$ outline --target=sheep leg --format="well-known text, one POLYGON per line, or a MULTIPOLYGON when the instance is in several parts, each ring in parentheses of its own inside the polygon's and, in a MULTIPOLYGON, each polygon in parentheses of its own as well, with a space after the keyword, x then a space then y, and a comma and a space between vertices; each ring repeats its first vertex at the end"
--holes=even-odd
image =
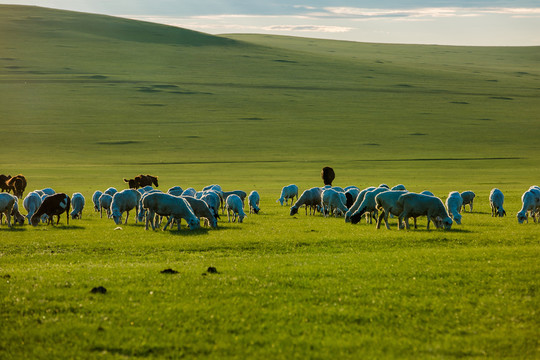
POLYGON ((429 230, 429 229, 431 218, 428 214, 427 216, 427 230, 429 230))
POLYGON ((228 220, 229 224, 231 222, 230 217, 230 209, 227 208, 227 212, 228 220))
MULTIPOLYGON (((172 216, 173 215, 169 216, 168 220, 162 230, 163 231, 165 231, 171 223, 174 217, 172 216)), ((180 230, 179 225, 178 226, 178 230, 180 230)))
MULTIPOLYGON (((409 229, 409 227, 408 218, 406 218, 406 214, 404 211, 399 215, 398 219, 398 223, 401 224, 405 218, 405 227, 408 231, 409 229)), ((401 227, 397 227, 400 229, 401 229, 401 227)))
POLYGON ((386 211, 381 211, 381 213, 377 219, 376 225, 376 229, 380 229, 380 225, 383 218, 384 218, 385 212, 386 211))
POLYGON ((129 211, 130 210, 126 211, 126 218, 124 223, 126 226, 128 219, 129 215, 129 211))

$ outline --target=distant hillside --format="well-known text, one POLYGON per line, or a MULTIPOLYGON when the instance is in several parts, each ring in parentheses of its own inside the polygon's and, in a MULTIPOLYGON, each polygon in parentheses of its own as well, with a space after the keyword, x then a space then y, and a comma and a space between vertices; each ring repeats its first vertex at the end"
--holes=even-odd
POLYGON ((105 16, 22 6, 0 6, 0 89, 2 96, 0 128, 11 136, 2 139, 2 149, 11 149, 5 159, 32 159, 38 163, 129 163, 258 161, 279 162, 309 161, 319 163, 406 159, 531 158, 540 156, 539 121, 540 74, 538 66, 540 47, 509 48, 374 44, 264 35, 231 35, 215 36, 178 28, 105 16), (51 157, 49 151, 34 153, 36 147, 52 151, 60 157, 51 157))
POLYGON ((210 45, 229 45, 235 41, 224 38, 180 28, 108 16, 83 13, 29 6, 22 6, 0 5, 0 27, 3 33, 17 32, 41 37, 46 36, 57 36, 61 34, 66 37, 87 36, 148 43, 201 46, 210 45))

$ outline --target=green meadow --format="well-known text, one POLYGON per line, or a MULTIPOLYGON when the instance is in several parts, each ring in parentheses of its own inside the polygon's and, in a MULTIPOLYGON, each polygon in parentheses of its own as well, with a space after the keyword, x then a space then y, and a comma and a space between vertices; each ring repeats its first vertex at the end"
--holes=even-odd
POLYGON ((1 174, 25 174, 29 191, 49 187, 68 194, 79 191, 87 198, 82 220, 67 220, 63 215, 59 226, 0 226, 0 359, 246 358, 255 359, 507 358, 536 359, 539 354, 540 224, 517 224, 522 192, 539 183, 540 47, 464 47, 374 44, 248 34, 213 36, 178 28, 111 17, 31 7, 1 5, 0 10, 0 82, 1 174), (396 219, 391 219, 391 230, 376 230, 374 224, 347 225, 342 218, 289 214, 289 207, 275 203, 282 187, 294 182, 301 190, 322 185, 320 169, 331 165, 337 173, 334 185, 364 187, 386 183, 391 186, 402 183, 411 191, 430 190, 444 201, 450 191, 474 190, 475 205, 451 231, 425 230, 426 218, 419 219, 418 230, 396 230, 396 219), (248 216, 242 224, 228 222, 225 213, 216 229, 149 231, 131 219, 120 228, 91 209, 92 192, 110 187, 127 188, 123 180, 142 173, 159 176, 160 190, 175 186, 200 188, 217 183, 225 190, 259 191, 262 213, 248 216), (492 218, 487 196, 494 186, 504 191, 507 218, 492 218), (107 289, 105 294, 90 292, 99 285, 107 289))

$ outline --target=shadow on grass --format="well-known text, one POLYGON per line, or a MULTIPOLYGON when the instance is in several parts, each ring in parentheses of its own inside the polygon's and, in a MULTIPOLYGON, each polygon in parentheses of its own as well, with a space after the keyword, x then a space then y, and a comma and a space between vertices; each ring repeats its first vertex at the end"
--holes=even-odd
POLYGON ((10 229, 6 224, 4 228, 4 226, 0 227, 0 232, 17 232, 26 231, 26 227, 18 226, 12 226, 10 229))
POLYGON ((82 230, 86 229, 86 227, 77 225, 65 225, 60 224, 56 225, 39 225, 34 228, 47 229, 66 230, 82 230))

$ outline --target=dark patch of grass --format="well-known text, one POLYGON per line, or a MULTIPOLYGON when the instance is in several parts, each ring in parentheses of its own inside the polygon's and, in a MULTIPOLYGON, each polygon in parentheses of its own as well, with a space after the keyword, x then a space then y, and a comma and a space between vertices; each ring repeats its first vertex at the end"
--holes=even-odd
POLYGON ((100 141, 96 142, 97 144, 102 145, 126 145, 137 144, 142 143, 142 141, 130 140, 112 140, 108 141, 100 141))
POLYGON ((514 100, 513 98, 501 96, 493 96, 489 98, 492 98, 490 99, 505 100, 514 100))
POLYGON ((463 101, 453 101, 449 102, 452 104, 467 105, 471 103, 464 101, 463 101))

